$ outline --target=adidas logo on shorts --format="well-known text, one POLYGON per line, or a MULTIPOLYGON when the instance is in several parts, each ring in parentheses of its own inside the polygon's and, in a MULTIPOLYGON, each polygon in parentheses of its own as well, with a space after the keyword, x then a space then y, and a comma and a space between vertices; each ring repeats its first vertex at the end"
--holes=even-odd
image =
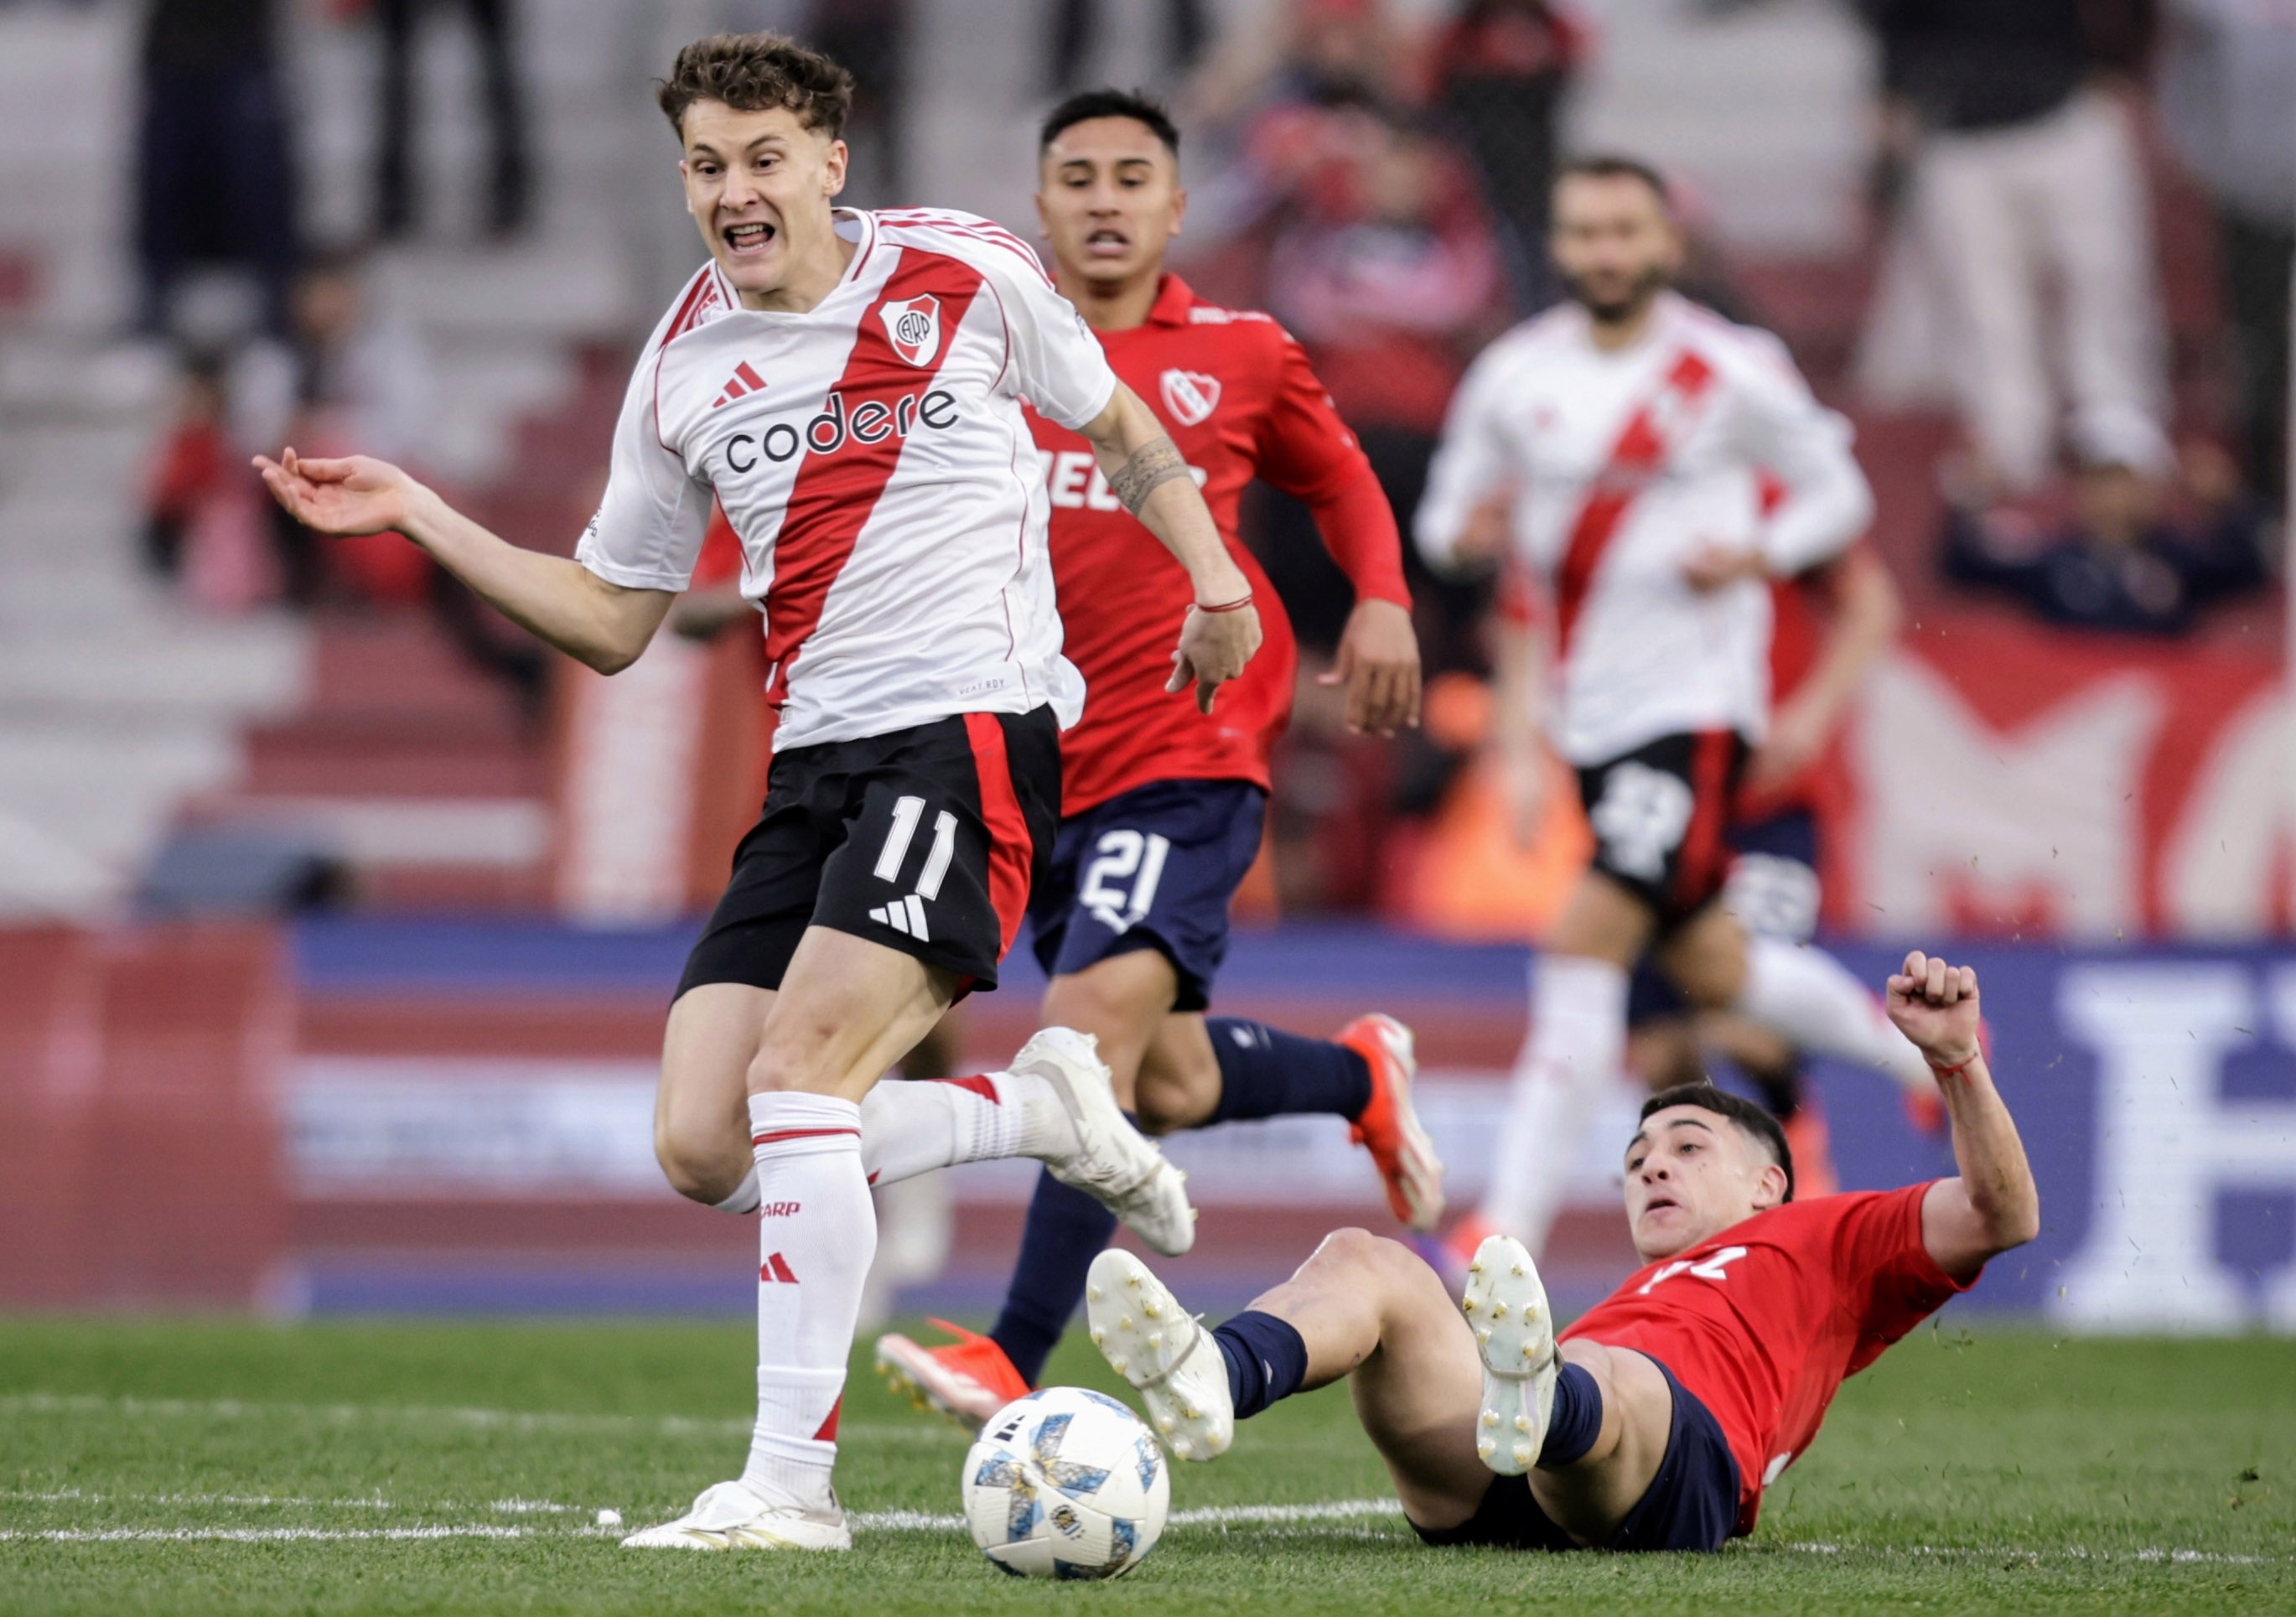
POLYGON ((930 939, 922 902, 918 893, 912 893, 904 898, 868 911, 869 918, 904 934, 922 941, 930 939))

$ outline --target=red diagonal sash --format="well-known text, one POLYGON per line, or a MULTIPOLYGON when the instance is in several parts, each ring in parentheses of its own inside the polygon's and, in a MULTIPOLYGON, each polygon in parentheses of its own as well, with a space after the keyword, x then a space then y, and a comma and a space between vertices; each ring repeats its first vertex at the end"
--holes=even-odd
MULTIPOLYGON (((898 464, 906 436, 895 431, 872 444, 848 437, 832 454, 807 453, 794 480, 775 547, 775 571, 767 603, 766 654, 769 668, 768 700, 777 706, 786 698, 791 666, 819 624, 828 592, 843 569, 898 464)), ((864 403, 878 399, 890 411, 901 397, 929 390, 955 345, 964 316, 981 283, 981 275, 955 259, 904 249, 901 261, 861 318, 843 375, 835 385, 848 422, 864 403), (929 291, 939 300, 940 347, 929 368, 910 364, 895 351, 879 308, 929 291)))
POLYGON ((1621 431, 1603 468, 1595 475, 1572 525, 1554 582, 1559 659, 1567 654, 1577 620, 1591 591, 1594 579, 1613 538, 1652 474, 1660 468, 1674 447, 1668 435, 1670 428, 1677 439, 1687 412, 1703 398, 1714 374, 1711 367, 1698 353, 1685 351, 1665 373, 1654 395, 1636 408, 1621 431))

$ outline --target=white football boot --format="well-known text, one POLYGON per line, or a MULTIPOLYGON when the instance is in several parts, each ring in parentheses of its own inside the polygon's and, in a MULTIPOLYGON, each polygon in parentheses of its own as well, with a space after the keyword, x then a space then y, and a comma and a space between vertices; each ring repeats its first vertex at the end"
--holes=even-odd
POLYGON ((842 1551, 851 1548, 851 1537, 841 1507, 823 1515, 767 1502, 738 1479, 705 1489, 686 1515, 627 1536, 620 1541, 623 1547, 701 1550, 775 1549, 779 1550, 842 1551))
POLYGON ((1181 1307, 1168 1289, 1136 1256, 1111 1248, 1095 1258, 1087 1275, 1086 1306, 1090 1339, 1114 1369, 1144 1396, 1153 1428, 1178 1460, 1207 1461, 1225 1453, 1234 1440, 1234 1415, 1225 1357, 1210 1332, 1181 1307))
POLYGON ((1547 1429, 1562 1362, 1544 1287, 1527 1249, 1511 1235, 1493 1235, 1481 1242, 1470 1266, 1462 1307, 1473 1333, 1483 1367, 1483 1387, 1476 1434, 1477 1454, 1488 1468, 1501 1475, 1523 1475, 1537 1463, 1547 1429))
POLYGON ((1187 1252, 1193 1242, 1195 1214, 1186 1197, 1184 1175, 1127 1120, 1113 1094, 1109 1071, 1096 1055, 1096 1038, 1072 1030, 1056 1027, 1041 1030, 1024 1045, 1008 1070, 1040 1077, 1051 1083, 1073 1126, 1078 1145, 1071 1154, 1045 1161, 1054 1177, 1098 1199, 1156 1252, 1171 1257, 1187 1252))

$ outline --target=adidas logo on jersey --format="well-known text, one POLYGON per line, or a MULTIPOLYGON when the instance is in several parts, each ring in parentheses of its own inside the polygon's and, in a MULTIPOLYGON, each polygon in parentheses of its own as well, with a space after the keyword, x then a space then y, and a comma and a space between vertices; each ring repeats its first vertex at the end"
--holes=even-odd
POLYGON ((797 1277, 782 1254, 775 1252, 769 1256, 760 1267, 759 1276, 760 1283, 783 1283, 793 1285, 800 1284, 797 1277))
POLYGON ((767 384, 745 360, 738 364, 734 373, 712 405, 714 409, 754 392, 762 391, 767 384))
POLYGON ((922 899, 913 892, 905 898, 871 909, 868 913, 871 919, 921 941, 930 941, 930 937, 922 899))

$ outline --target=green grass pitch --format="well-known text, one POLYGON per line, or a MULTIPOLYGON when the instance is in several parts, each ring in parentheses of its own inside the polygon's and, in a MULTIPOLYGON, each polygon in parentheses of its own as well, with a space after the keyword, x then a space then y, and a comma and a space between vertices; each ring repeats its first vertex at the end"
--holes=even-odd
MULTIPOLYGON (((1772 1491, 1758 1534, 1716 1556, 1541 1556, 1423 1549, 1381 1499, 1385 1478, 1339 1389, 1298 1399, 1245 1425, 1226 1459, 1175 1470, 1175 1525, 1137 1573, 1111 1586, 1025 1585, 992 1571, 959 1529, 900 1518, 953 1514, 964 1438, 893 1399, 857 1363, 846 1408, 840 1482, 849 1507, 867 1516, 849 1556, 624 1553, 594 1523, 602 1506, 638 1525, 676 1513, 698 1489, 739 1470, 752 1369, 749 1333, 736 1326, 324 1325, 21 1318, 0 1322, 0 1613, 962 1613, 1029 1609, 1446 1612, 1470 1606, 1629 1613, 1924 1611, 2296 1611, 2296 1345, 2284 1341, 2070 1341, 1980 1326, 1922 1331, 1845 1388, 1819 1443, 1772 1491)), ((1112 1387, 1097 1361, 1071 1338, 1054 1378, 1112 1387)))

